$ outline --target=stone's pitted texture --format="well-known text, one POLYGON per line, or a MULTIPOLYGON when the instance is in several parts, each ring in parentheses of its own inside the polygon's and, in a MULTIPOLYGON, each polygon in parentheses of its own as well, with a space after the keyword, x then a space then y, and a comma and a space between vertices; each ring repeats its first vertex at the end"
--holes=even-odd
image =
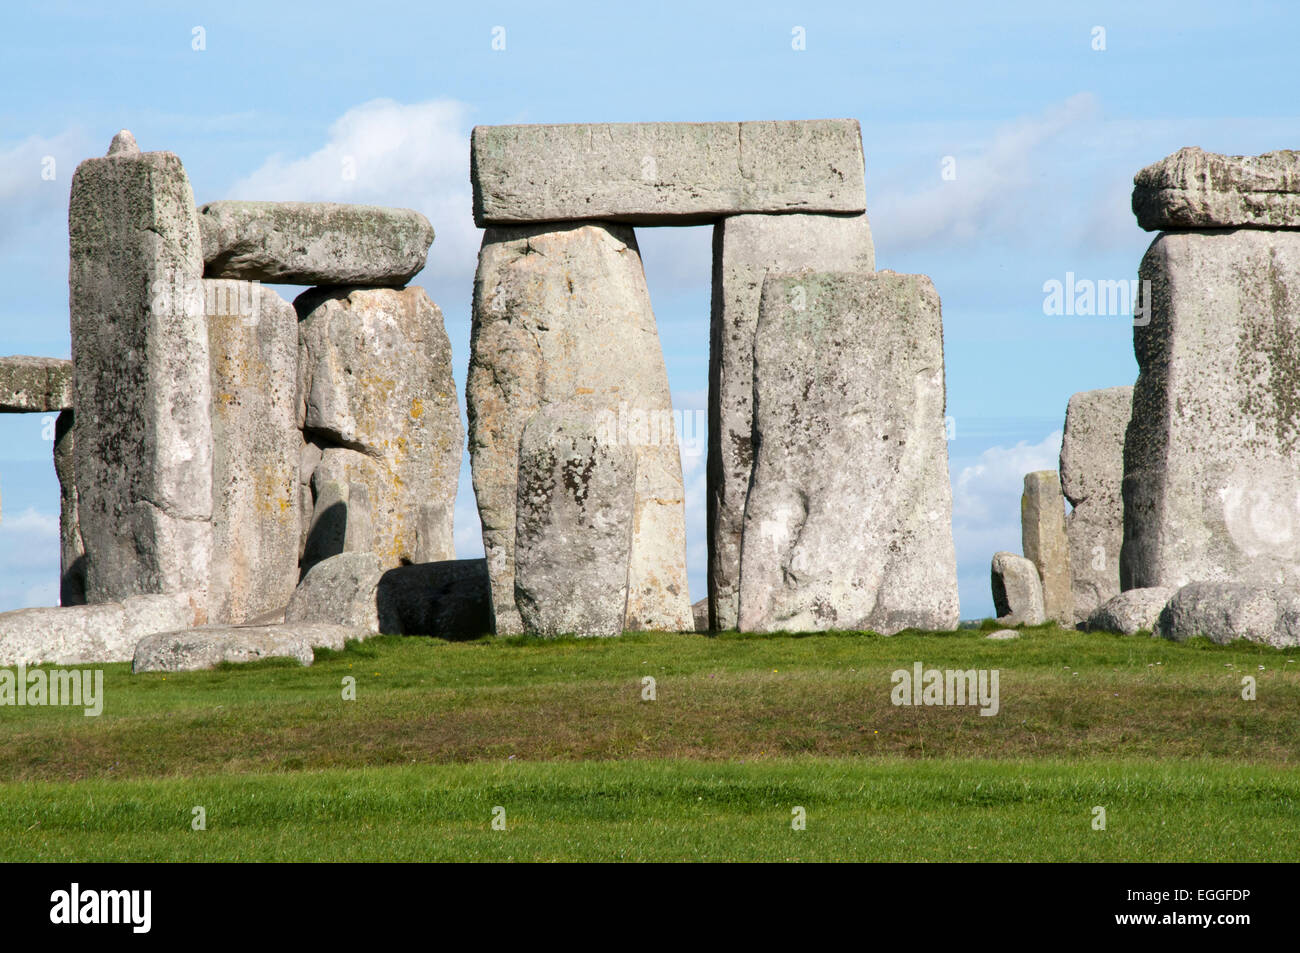
POLYGON ((637 455, 633 448, 601 439, 596 411, 587 403, 550 404, 525 425, 520 439, 515 544, 515 599, 525 632, 540 635, 614 636, 622 634, 629 596, 629 563, 632 551, 637 455))
POLYGON ((213 402, 213 549, 208 610, 210 623, 241 623, 288 602, 297 584, 301 519, 297 477, 302 439, 296 424, 298 325, 295 310, 268 287, 240 281, 204 279, 213 402))
POLYGON ((1155 587, 1157 588, 1131 589, 1118 594, 1093 611, 1087 621, 1087 629, 1091 631, 1107 631, 1131 635, 1144 630, 1152 633, 1162 610, 1175 593, 1173 588, 1155 587))
POLYGON ((754 347, 754 470, 744 514, 738 619, 741 631, 864 629, 890 634, 905 628, 952 629, 958 624, 958 597, 944 422, 945 393, 940 301, 928 277, 885 272, 769 274, 764 282, 754 347))
POLYGON ((188 596, 184 594, 134 596, 121 603, 105 603, 55 608, 32 608, 0 613, 0 666, 45 664, 64 665, 129 661, 139 640, 152 633, 185 628, 192 622, 192 610, 188 596))
POLYGON ((767 271, 788 272, 806 269, 874 272, 874 251, 866 214, 845 216, 790 214, 786 215, 744 215, 725 218, 714 227, 711 335, 707 517, 709 557, 708 575, 713 627, 718 630, 735 629, 737 621, 741 526, 752 466, 753 345, 763 280, 767 271))
POLYGON ((1300 646, 1300 591, 1290 587, 1272 586, 1255 586, 1237 583, 1197 582, 1180 588, 1167 603, 1156 622, 1155 635, 1181 642, 1200 635, 1219 645, 1240 639, 1263 643, 1279 648, 1300 646))
POLYGON ((1044 607, 1041 581, 1036 565, 1025 557, 1007 552, 999 552, 994 555, 991 565, 991 584, 993 601, 999 624, 1007 625, 1042 625, 1048 620, 1044 607))
POLYGON ((298 421, 308 439, 323 446, 323 454, 311 482, 318 492, 322 481, 363 487, 369 506, 372 537, 361 549, 378 554, 383 567, 452 559, 455 555, 452 519, 464 439, 451 363, 451 349, 440 311, 419 286, 402 289, 312 289, 295 300, 300 322, 298 421))
POLYGON ((331 447, 329 464, 318 467, 305 502, 311 509, 311 517, 303 548, 301 571, 304 575, 319 562, 344 552, 369 552, 374 539, 373 523, 368 491, 363 483, 345 483, 329 477, 338 469, 338 461, 351 461, 370 470, 375 468, 362 455, 331 447))
POLYGON ((0 412, 58 412, 70 409, 73 405, 73 366, 71 360, 43 357, 21 356, 0 357, 0 412))
POLYGON ((132 133, 128 130, 122 129, 115 135, 106 154, 108 156, 140 154, 140 150, 132 133))
POLYGON ((1020 635, 1018 631, 1011 629, 1003 629, 992 632, 984 637, 989 640, 1004 641, 1019 639, 1020 635))
POLYGON ((191 187, 178 157, 168 152, 124 153, 82 161, 73 178, 69 210, 71 339, 76 409, 74 454, 80 528, 85 547, 87 600, 91 602, 115 601, 137 593, 191 592, 198 610, 205 606, 211 548, 212 482, 211 384, 202 285, 202 255, 191 187))
POLYGON ((217 201, 198 208, 206 277, 307 285, 402 286, 423 268, 435 233, 426 218, 414 210, 330 203, 217 201))
POLYGON ((1060 483, 1065 496, 1073 508, 1066 518, 1066 531, 1069 543, 1071 580, 1075 622, 1085 622, 1094 610, 1119 593, 1119 559, 1123 536, 1123 510, 1122 489, 1124 436, 1132 409, 1132 385, 1076 393, 1070 398, 1067 408, 1060 459, 1060 483))
POLYGON ((485 559, 462 559, 404 566, 389 570, 380 577, 377 594, 380 629, 386 633, 428 636, 450 640, 474 639, 491 632, 490 584, 485 559))
POLYGON ((225 662, 244 663, 273 658, 290 658, 307 667, 314 662, 313 642, 340 647, 352 630, 334 626, 307 626, 286 624, 266 626, 204 626, 184 631, 162 632, 141 639, 135 649, 133 659, 133 673, 191 671, 212 669, 225 662))
POLYGON ((858 121, 845 119, 777 122, 654 123, 477 126, 471 134, 471 168, 475 221, 479 226, 586 220, 620 221, 635 224, 684 224, 744 213, 820 212, 863 212, 865 208, 864 162, 858 121))
POLYGON ((1300 228, 1300 151, 1280 150, 1257 156, 1228 156, 1206 152, 1196 147, 1185 147, 1136 174, 1131 206, 1141 228, 1150 231, 1172 229, 1242 227, 1267 229, 1300 228))
POLYGON ((55 421, 54 460, 55 470, 60 486, 60 606, 73 606, 85 604, 85 559, 77 512, 77 494, 73 457, 73 434, 74 414, 73 410, 63 410, 55 421))
POLYGON ((698 601, 692 605, 692 612, 694 620, 694 632, 710 632, 708 599, 706 598, 698 601))
POLYGON ((517 635, 523 626, 515 605, 514 554, 519 439, 525 424, 540 407, 581 397, 603 411, 601 418, 611 440, 635 448, 637 489, 625 629, 687 631, 693 626, 686 576, 684 490, 666 370, 633 231, 625 226, 592 224, 487 230, 475 280, 467 403, 474 484, 491 578, 495 632, 517 635))
POLYGON ((1022 546, 1025 557, 1035 565, 1042 581, 1044 609, 1048 618, 1069 627, 1075 624, 1072 591, 1070 553, 1065 521, 1065 506, 1058 472, 1048 470, 1025 474, 1021 505, 1022 546))
POLYGON ((382 571, 378 557, 374 553, 345 552, 319 562, 308 571, 293 594, 285 614, 285 623, 318 622, 342 625, 375 633, 381 631, 378 611, 377 592, 382 571))
POLYGON ((1150 323, 1134 328, 1134 346, 1140 371, 1124 451, 1124 538, 1121 560, 1121 588, 1180 587, 1190 582, 1231 581, 1261 585, 1300 585, 1300 346, 1300 233, 1241 229, 1219 233, 1164 233, 1155 239, 1142 261, 1138 277, 1151 282, 1150 323))

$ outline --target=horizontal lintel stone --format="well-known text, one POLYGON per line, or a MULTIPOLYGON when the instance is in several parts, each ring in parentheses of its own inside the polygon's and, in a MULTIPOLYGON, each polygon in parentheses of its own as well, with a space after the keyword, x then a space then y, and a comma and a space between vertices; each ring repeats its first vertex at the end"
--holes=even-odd
POLYGON ((13 413, 40 412, 59 412, 73 407, 73 381, 72 364, 70 360, 46 357, 10 356, 0 358, 0 412, 13 413))

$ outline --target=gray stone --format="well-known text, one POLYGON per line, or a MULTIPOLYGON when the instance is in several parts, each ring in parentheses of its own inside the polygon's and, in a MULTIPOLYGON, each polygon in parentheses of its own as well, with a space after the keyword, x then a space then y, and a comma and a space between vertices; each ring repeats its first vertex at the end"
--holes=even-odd
POLYGON ((1066 517, 1075 622, 1083 622, 1097 608, 1119 593, 1119 559, 1123 536, 1123 510, 1122 489, 1124 436, 1132 409, 1132 385, 1076 393, 1068 400, 1060 459, 1060 480, 1063 493, 1073 508, 1066 517))
MULTIPOLYGON (((451 349, 440 311, 419 286, 402 289, 313 289, 295 300, 300 322, 298 421, 308 439, 323 449, 311 482, 318 495, 314 509, 321 509, 320 486, 330 481, 349 487, 350 506, 356 508, 357 486, 363 487, 370 513, 371 539, 359 548, 378 554, 383 568, 455 558, 452 516, 465 440, 451 368, 451 349)), ((308 552, 321 552, 309 537, 308 552)))
POLYGON ((885 272, 769 274, 764 282, 754 347, 754 471, 744 514, 738 626, 743 631, 873 630, 887 635, 905 628, 952 629, 958 624, 958 597, 944 422, 945 393, 940 301, 928 277, 885 272))
POLYGON ((692 612, 694 620, 694 632, 707 632, 711 631, 709 620, 709 601, 707 597, 692 604, 692 612))
MULTIPOLYGON (((344 552, 369 552, 374 540, 373 523, 366 486, 360 483, 344 483, 336 479, 329 479, 329 474, 337 469, 336 464, 341 458, 344 462, 353 459, 352 451, 330 448, 330 464, 318 468, 303 503, 308 506, 311 517, 302 552, 301 569, 304 573, 323 560, 344 552)), ((360 466, 369 466, 366 460, 356 460, 360 466)))
POLYGON ((515 603, 514 555, 519 437, 525 424, 540 407, 583 397, 599 409, 608 440, 633 447, 636 453, 636 504, 625 630, 688 631, 693 625, 686 574, 684 490, 666 370, 635 238, 627 226, 593 223, 486 231, 475 281, 467 402, 472 470, 492 588, 495 632, 514 635, 523 629, 515 603))
POLYGON ((1300 233, 1242 230, 1220 233, 1164 233, 1155 239, 1141 263, 1139 278, 1151 281, 1150 323, 1134 328, 1134 346, 1140 370, 1124 447, 1124 540, 1121 555, 1121 588, 1180 587, 1190 582, 1231 581, 1260 585, 1300 585, 1300 384, 1300 233))
POLYGON ((1151 231, 1170 229, 1240 227, 1269 229, 1300 228, 1300 151, 1280 150, 1257 156, 1227 156, 1203 151, 1196 147, 1187 147, 1145 168, 1135 176, 1132 207, 1141 228, 1151 231))
POLYGON ((679 224, 707 221, 732 214, 796 212, 863 212, 865 208, 864 167, 859 122, 847 119, 773 122, 656 123, 478 126, 471 135, 471 168, 475 221, 480 226, 597 219, 642 224, 679 224))
POLYGON ((1156 622, 1155 635, 1181 642, 1200 635, 1218 644, 1225 644, 1240 639, 1267 644, 1277 648, 1300 646, 1300 591, 1290 587, 1272 586, 1255 586, 1237 583, 1197 582, 1180 588, 1167 603, 1156 622))
POLYGON ((78 493, 78 517, 86 556, 86 595, 89 602, 115 601, 137 593, 191 592, 199 621, 206 599, 211 548, 212 482, 211 386, 201 278, 202 262, 192 191, 179 158, 167 152, 122 153, 82 161, 73 178, 69 210, 71 342, 75 374, 74 460, 78 493))
POLYGON ((374 553, 345 552, 319 562, 306 573, 290 599, 285 615, 285 623, 316 622, 336 624, 375 633, 380 631, 377 594, 382 571, 378 557, 374 553))
POLYGON ((207 619, 214 623, 241 623, 289 601, 297 584, 301 519, 297 477, 302 439, 296 424, 296 387, 299 327, 294 309, 268 287, 241 281, 204 279, 213 401, 213 548, 207 619))
POLYGON ((57 358, 22 356, 0 357, 0 412, 58 412, 71 408, 73 403, 73 369, 71 361, 57 358))
POLYGON ((198 210, 206 277, 305 285, 402 286, 423 268, 435 233, 427 219, 414 210, 333 203, 220 201, 207 203, 198 210))
POLYGON ((1043 625, 1047 620, 1043 600, 1041 580, 1036 566, 1025 557, 1007 552, 998 552, 993 557, 991 567, 991 584, 994 606, 1000 625, 1043 625))
POLYGON ((985 636, 986 640, 1005 641, 1018 639, 1021 635, 1018 631, 1010 629, 1003 629, 992 632, 985 636))
POLYGON ((515 548, 515 601, 526 633, 542 635, 612 636, 622 634, 627 607, 636 489, 636 454, 632 448, 601 439, 594 409, 576 403, 547 406, 526 424, 520 439, 515 548))
POLYGON ((1022 545, 1024 554, 1037 568, 1042 584, 1044 609, 1048 619, 1069 627, 1075 624, 1072 593, 1070 553, 1065 523, 1065 505, 1058 472, 1049 470, 1025 474, 1021 505, 1022 545))
POLYGON ((1130 635, 1143 631, 1153 632, 1161 612, 1177 590, 1170 588, 1159 587, 1155 588, 1133 589, 1118 594, 1093 611, 1087 621, 1087 630, 1114 632, 1130 635))
POLYGON ((0 665, 12 665, 105 663, 129 661, 139 640, 152 633, 184 628, 192 622, 192 607, 186 594, 132 596, 123 602, 51 608, 33 608, 0 613, 0 665))
POLYGON ((223 663, 245 663, 274 658, 291 658, 306 667, 314 662, 313 643, 342 649, 345 638, 355 637, 353 631, 342 626, 286 625, 264 626, 204 626, 184 631, 156 633, 140 640, 134 651, 133 673, 194 671, 213 669, 223 663))
POLYGON ((768 271, 788 272, 814 268, 824 271, 874 271, 874 251, 866 214, 843 216, 790 214, 786 215, 743 215, 726 218, 715 225, 710 356, 710 386, 707 513, 709 558, 708 577, 713 627, 718 630, 734 629, 737 623, 741 528, 752 466, 753 346, 763 279, 768 271))
POLYGON ((380 577, 377 593, 378 611, 381 631, 387 633, 428 636, 450 640, 474 639, 491 632, 490 584, 485 559, 461 559, 411 565, 388 570, 380 577))
POLYGON ((123 129, 116 134, 112 140, 106 155, 110 156, 139 154, 140 150, 132 133, 128 130, 123 129))
POLYGON ((86 601, 85 559, 77 512, 77 493, 74 468, 73 437, 74 411, 64 409, 55 421, 54 459, 55 471, 60 487, 60 606, 84 605, 86 601))

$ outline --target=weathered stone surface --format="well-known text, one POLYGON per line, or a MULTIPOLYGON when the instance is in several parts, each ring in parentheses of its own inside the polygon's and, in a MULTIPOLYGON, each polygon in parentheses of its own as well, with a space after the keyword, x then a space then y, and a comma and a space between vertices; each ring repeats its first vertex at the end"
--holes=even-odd
POLYGON ((629 595, 629 564, 632 549, 637 455, 631 447, 602 439, 595 409, 588 402, 551 405, 538 412, 524 427, 519 450, 515 548, 515 601, 526 633, 542 635, 612 636, 622 634, 629 595))
POLYGON ((380 630, 385 633, 428 636, 450 640, 474 639, 491 632, 490 587, 486 559, 462 559, 404 566, 388 570, 380 577, 377 593, 380 630))
POLYGON ((1141 263, 1139 277, 1151 281, 1150 323, 1134 328, 1134 346, 1140 370, 1125 445, 1123 496, 1125 509, 1121 573, 1122 588, 1180 587, 1188 583, 1221 580, 1263 585, 1300 585, 1300 347, 1300 233, 1246 230, 1218 233, 1164 233, 1155 239, 1141 263))
POLYGON ((1022 556, 1006 552, 998 552, 993 557, 991 567, 991 584, 993 601, 999 624, 1007 625, 1042 625, 1048 620, 1044 607, 1041 579, 1033 562, 1022 556))
POLYGON ((905 628, 950 629, 958 624, 958 598, 944 423, 944 371, 939 297, 927 277, 886 272, 769 274, 764 282, 754 347, 754 470, 743 521, 738 627, 743 631, 866 629, 889 634, 905 628))
POLYGON ((0 665, 69 664, 120 662, 131 660, 137 641, 152 633, 184 628, 192 622, 192 610, 189 598, 183 594, 133 596, 124 602, 54 608, 32 608, 0 613, 0 665))
POLYGON ((1167 603, 1156 622, 1155 634, 1168 639, 1183 641, 1196 636, 1202 636, 1222 645, 1241 638, 1282 648, 1300 645, 1300 591, 1290 587, 1272 586, 1255 586, 1237 583, 1197 582, 1180 588, 1167 603))
POLYGON ((1132 589, 1118 594, 1093 611, 1087 621, 1087 629, 1091 631, 1107 631, 1131 635, 1143 630, 1153 632, 1160 613, 1177 590, 1170 588, 1158 587, 1156 588, 1132 589))
MULTIPOLYGON (((355 509, 357 485, 364 488, 370 516, 371 538, 361 549, 378 554, 383 568, 455 558, 452 520, 464 439, 451 363, 451 351, 441 312, 420 287, 400 289, 312 289, 294 301, 300 318, 298 421, 308 439, 324 450, 312 480, 319 510, 321 486, 330 481, 348 489, 349 505, 355 509)), ((314 538, 316 513, 306 546, 315 559, 322 551, 314 538)))
POLYGON ((0 412, 58 412, 71 408, 73 403, 73 369, 71 360, 16 355, 0 358, 0 412))
POLYGON ((198 208, 206 277, 307 285, 402 286, 423 268, 435 233, 427 219, 414 210, 331 203, 217 201, 198 208))
POLYGON ((73 453, 74 438, 73 434, 74 414, 73 410, 63 410, 55 421, 54 459, 55 471, 60 487, 60 606, 73 606, 85 604, 85 559, 77 512, 77 490, 75 480, 73 453))
POLYGON ((467 398, 473 478, 491 579, 495 632, 508 635, 523 631, 515 604, 514 553, 519 438, 525 424, 539 408, 581 397, 604 411, 601 420, 611 440, 635 448, 637 486, 625 629, 687 631, 693 626, 686 575, 684 500, 681 467, 666 372, 635 237, 627 226, 588 224, 488 230, 484 237, 475 284, 467 398))
POLYGON ((1197 147, 1187 147, 1145 168, 1135 175, 1132 207, 1141 228, 1151 231, 1169 229, 1240 227, 1271 229, 1300 227, 1300 151, 1280 150, 1257 156, 1228 156, 1206 152, 1197 147))
POLYGON ((307 495, 300 494, 300 505, 306 505, 311 514, 303 546, 301 569, 304 574, 321 561, 344 552, 369 552, 375 538, 367 485, 359 482, 347 483, 330 477, 346 477, 349 463, 372 474, 380 470, 359 453, 331 447, 329 464, 319 465, 309 485, 307 495))
POLYGON ((1042 584, 1044 609, 1049 619, 1071 627, 1074 623, 1070 555, 1065 523, 1065 505, 1058 472, 1049 470, 1025 474, 1021 505, 1022 545, 1024 554, 1037 568, 1042 584))
POLYGON ((692 611, 694 622, 694 632, 710 632, 709 613, 709 601, 707 597, 692 604, 692 611))
POLYGON ((157 633, 141 639, 135 649, 133 660, 133 673, 191 671, 212 669, 225 662, 244 663, 273 658, 290 658, 307 667, 314 662, 313 643, 342 649, 344 639, 364 634, 350 635, 354 631, 341 626, 287 625, 265 626, 205 626, 183 631, 157 633))
POLYGON ((213 402, 213 550, 208 610, 210 623, 241 623, 288 602, 297 584, 301 521, 298 476, 301 438, 296 421, 298 325, 295 309, 268 287, 241 281, 204 279, 213 402))
POLYGON ((1132 385, 1076 393, 1070 398, 1067 408, 1060 459, 1060 480, 1063 493, 1073 508, 1066 516, 1066 531, 1069 543, 1071 583, 1075 622, 1086 621, 1094 610, 1119 593, 1119 559, 1123 536, 1123 510, 1122 489, 1124 436, 1132 409, 1132 385))
POLYGON ((377 593, 382 571, 378 557, 374 553, 346 552, 333 556, 318 563, 307 572, 290 599, 285 615, 285 623, 316 622, 336 624, 375 633, 380 632, 377 593))
POLYGON ((1018 639, 1021 635, 1018 631, 1010 629, 1003 629, 992 632, 985 636, 986 640, 1005 641, 1018 639))
POLYGON ((475 221, 481 226, 597 219, 642 224, 678 224, 706 221, 733 214, 796 212, 864 212, 865 206, 864 165, 858 121, 848 119, 779 122, 655 123, 478 126, 470 139, 475 221))
POLYGON ((128 130, 123 129, 116 133, 106 154, 108 156, 139 154, 140 150, 132 133, 128 130))
POLYGON ((198 609, 205 605, 211 552, 212 474, 211 384, 201 279, 202 261, 192 190, 179 159, 169 152, 122 153, 81 162, 73 178, 69 210, 71 339, 75 384, 74 462, 78 489, 78 516, 86 557, 86 596, 90 602, 116 601, 136 593, 191 592, 198 609))
POLYGON ((752 466, 753 345, 763 280, 768 271, 788 272, 814 268, 823 271, 875 271, 874 251, 866 214, 843 216, 791 214, 787 215, 740 215, 721 220, 714 229, 710 372, 708 500, 709 587, 713 628, 720 630, 735 629, 737 622, 741 527, 752 466))

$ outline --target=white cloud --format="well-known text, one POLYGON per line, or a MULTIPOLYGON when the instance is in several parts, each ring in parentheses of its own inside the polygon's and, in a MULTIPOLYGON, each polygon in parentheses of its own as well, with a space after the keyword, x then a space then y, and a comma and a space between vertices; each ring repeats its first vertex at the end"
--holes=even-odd
POLYGON ((77 164, 88 152, 87 138, 82 130, 73 127, 52 137, 30 136, 7 148, 0 147, 0 247, 26 245, 33 232, 66 234, 68 199, 71 180, 77 164))
POLYGON ((29 506, 15 516, 0 515, 0 531, 8 535, 21 534, 43 540, 53 539, 57 541, 59 533, 59 514, 42 513, 29 506))
POLYGON ((1035 445, 1023 440, 1012 447, 994 446, 983 451, 975 464, 963 467, 953 480, 953 526, 959 564, 967 566, 986 565, 997 550, 1020 552, 1020 501, 1025 473, 1041 470, 1057 470, 1062 434, 1058 429, 1035 445))

